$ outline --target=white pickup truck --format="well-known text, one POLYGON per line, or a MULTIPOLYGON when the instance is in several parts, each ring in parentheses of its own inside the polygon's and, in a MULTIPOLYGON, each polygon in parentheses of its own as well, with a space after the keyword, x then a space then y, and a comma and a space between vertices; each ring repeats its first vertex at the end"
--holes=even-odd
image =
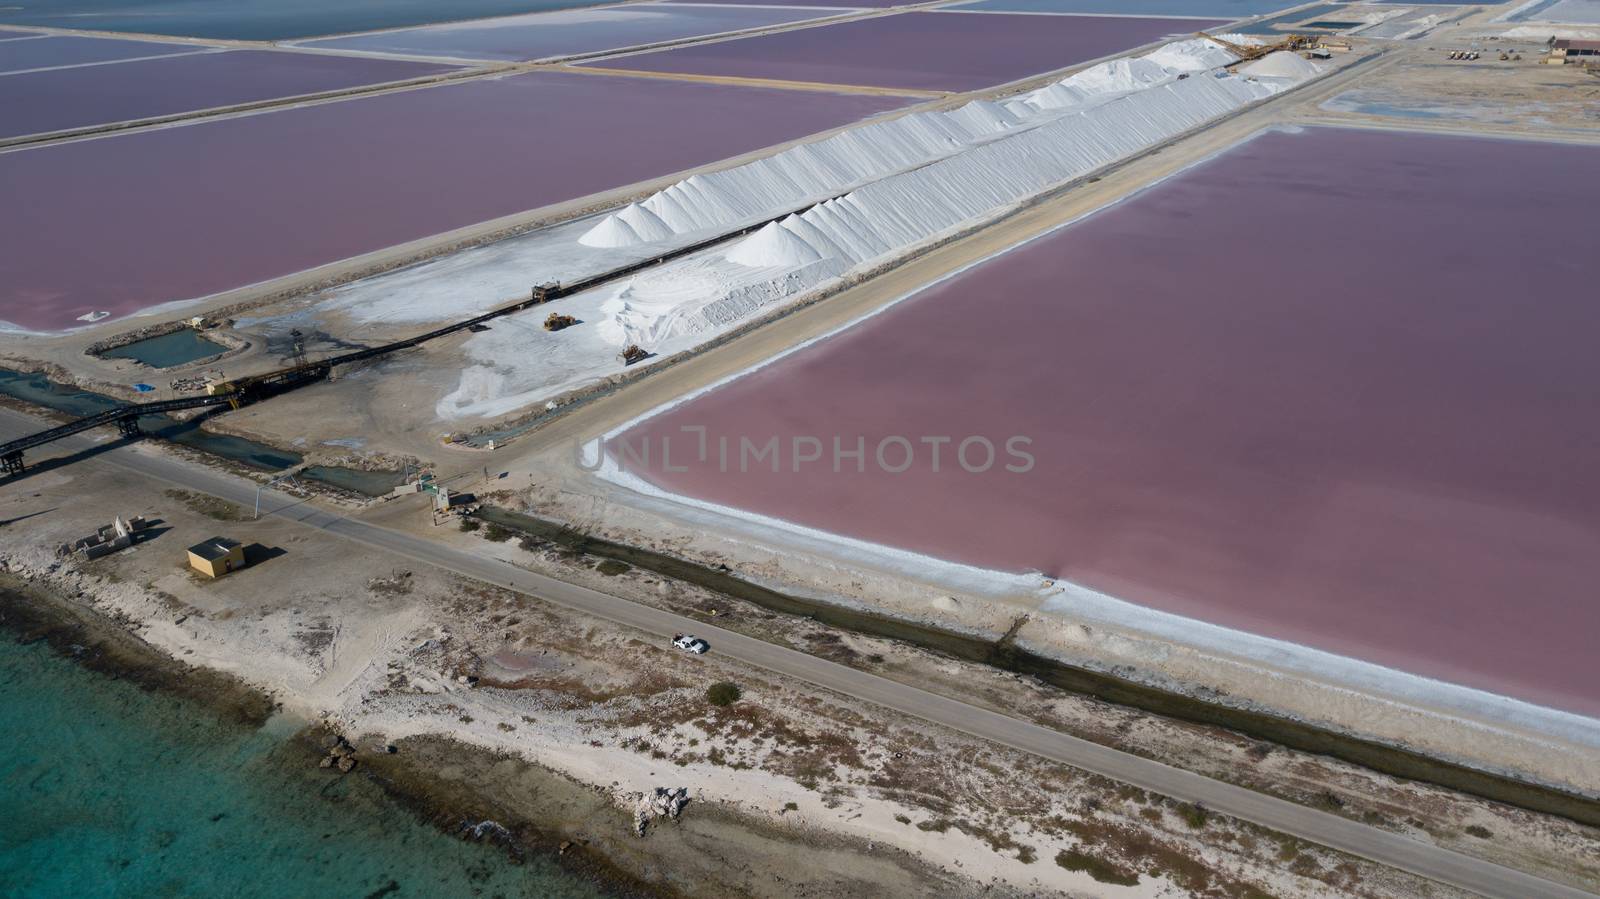
POLYGON ((709 644, 705 641, 692 635, 677 634, 672 641, 675 648, 694 654, 704 654, 709 648, 709 644))

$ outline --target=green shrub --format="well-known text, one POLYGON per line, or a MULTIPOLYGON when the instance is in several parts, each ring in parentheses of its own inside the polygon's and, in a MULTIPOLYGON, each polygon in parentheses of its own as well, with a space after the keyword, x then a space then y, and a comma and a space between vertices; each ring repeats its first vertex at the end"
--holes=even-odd
POLYGON ((484 530, 484 536, 488 541, 499 543, 509 540, 513 535, 512 531, 496 523, 490 523, 484 530))
POLYGON ((1205 808, 1197 804, 1185 803, 1178 806, 1178 813, 1180 817, 1190 828, 1198 830, 1204 827, 1209 819, 1209 815, 1205 808))
POLYGON ((708 687, 706 691, 706 700, 713 705, 721 707, 729 706, 741 698, 742 692, 738 686, 729 682, 718 682, 708 687))
POLYGON ((1132 886, 1140 883, 1137 873, 1125 871, 1106 861, 1074 849, 1060 851, 1054 859, 1059 866, 1069 871, 1086 873, 1098 882, 1124 886, 1132 886))
POLYGON ((481 528, 481 522, 476 519, 464 517, 459 521, 459 529, 463 532, 475 532, 481 528))

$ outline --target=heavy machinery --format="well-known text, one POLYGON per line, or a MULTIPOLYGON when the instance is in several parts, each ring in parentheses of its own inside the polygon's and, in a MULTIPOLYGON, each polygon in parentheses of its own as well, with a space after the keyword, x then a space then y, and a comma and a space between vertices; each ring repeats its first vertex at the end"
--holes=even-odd
POLYGON ((648 357, 648 353, 637 345, 631 344, 619 354, 619 361, 625 366, 631 365, 648 357))
POLYGON ((552 312, 548 315, 543 324, 544 329, 548 331, 558 331, 576 324, 577 320, 572 316, 552 312))
POLYGON ((1280 50, 1296 51, 1308 48, 1315 44, 1315 38, 1299 34, 1286 34, 1275 42, 1254 46, 1237 44, 1204 32, 1197 32, 1196 37, 1209 40, 1221 46, 1240 58, 1240 62, 1249 62, 1280 50))

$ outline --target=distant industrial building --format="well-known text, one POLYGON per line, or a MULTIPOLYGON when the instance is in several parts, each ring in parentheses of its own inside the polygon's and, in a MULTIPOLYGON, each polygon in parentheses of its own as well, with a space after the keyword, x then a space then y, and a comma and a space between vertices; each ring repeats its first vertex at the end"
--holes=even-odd
POLYGON ((1552 64, 1584 64, 1600 66, 1600 41, 1588 40, 1558 39, 1552 42, 1548 62, 1552 64))
POLYGON ((188 557, 191 568, 214 579, 229 572, 245 567, 246 563, 243 545, 237 541, 222 537, 213 537, 188 548, 188 557))

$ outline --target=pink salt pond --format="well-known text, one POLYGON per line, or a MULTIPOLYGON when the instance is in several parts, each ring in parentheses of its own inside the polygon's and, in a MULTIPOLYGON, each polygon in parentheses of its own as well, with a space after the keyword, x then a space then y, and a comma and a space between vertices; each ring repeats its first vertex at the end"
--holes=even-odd
POLYGON ((227 291, 465 226, 655 178, 855 121, 911 102, 899 97, 857 96, 552 72, 534 72, 389 93, 0 153, 0 196, 9 200, 0 235, 0 321, 36 332, 76 327, 85 315, 125 316, 152 306, 227 291))
POLYGON ((1174 34, 1185 34, 1224 23, 1220 20, 1133 17, 1045 16, 954 12, 907 12, 605 59, 593 65, 634 70, 925 90, 974 90, 1064 68, 1140 46, 1174 34))
MULTIPOLYGON (((655 441, 654 463, 629 469, 676 494, 928 556, 1008 572, 1045 572, 1138 604, 1591 716, 1600 716, 1600 595, 1600 352, 1600 304, 1593 302, 1600 264, 1583 210, 1600 201, 1600 150, 1586 146, 1314 128, 1303 133, 1267 133, 1134 198, 935 285, 867 321, 644 422, 623 438, 655 441), (959 465, 958 442, 976 435, 997 449, 992 467, 977 475, 959 465), (778 437, 779 472, 762 459, 739 471, 742 439, 759 449, 778 437), (866 454, 832 466, 833 440, 866 454), (1004 442, 1015 435, 1035 461, 1029 471, 1004 442), (949 437, 936 473, 926 438, 949 437), (707 428, 707 462, 698 459, 695 425, 707 428), (661 465, 660 441, 671 439, 673 469, 661 465), (724 472, 717 449, 724 436, 734 449, 724 472)), ((973 442, 967 461, 979 468, 987 455, 973 442)))

